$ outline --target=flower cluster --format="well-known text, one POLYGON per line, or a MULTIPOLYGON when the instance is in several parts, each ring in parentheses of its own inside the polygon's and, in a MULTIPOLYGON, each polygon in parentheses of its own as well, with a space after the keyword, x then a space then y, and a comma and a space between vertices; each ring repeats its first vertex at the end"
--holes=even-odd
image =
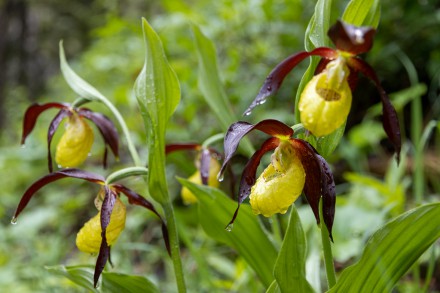
POLYGON ((306 58, 312 56, 318 56, 322 58, 316 69, 314 77, 308 82, 300 96, 298 106, 301 122, 305 128, 318 137, 328 135, 343 125, 350 111, 352 99, 352 92, 357 85, 358 72, 372 80, 379 92, 381 99, 383 111, 383 127, 396 152, 398 162, 401 148, 401 140, 399 123, 396 112, 372 67, 357 56, 370 50, 373 44, 373 38, 375 34, 375 29, 368 27, 358 27, 339 21, 329 29, 328 35, 337 48, 320 47, 308 52, 300 52, 290 56, 277 65, 267 77, 257 96, 244 114, 250 114, 253 108, 261 104, 270 96, 274 95, 278 90, 287 74, 306 58))
POLYGON ((27 110, 24 116, 23 123, 23 132, 21 142, 23 145, 27 137, 32 131, 40 114, 46 110, 54 108, 60 109, 49 125, 47 136, 48 150, 48 164, 49 172, 53 172, 51 149, 51 141, 56 131, 63 120, 67 117, 66 129, 57 146, 55 160, 60 167, 76 167, 82 164, 86 159, 91 149, 93 143, 94 137, 92 129, 84 119, 85 118, 93 122, 98 128, 104 139, 105 145, 103 164, 106 166, 107 158, 107 145, 118 159, 118 145, 119 140, 117 131, 112 121, 103 114, 94 112, 86 108, 74 108, 69 104, 52 102, 41 105, 37 104, 31 105, 27 110))
POLYGON ((244 168, 239 188, 238 207, 229 225, 233 224, 237 216, 240 205, 249 195, 252 209, 255 213, 268 217, 276 213, 284 214, 303 191, 319 225, 320 220, 319 215, 319 201, 322 195, 324 216, 324 221, 332 238, 331 232, 334 218, 336 197, 334 180, 328 164, 307 141, 291 137, 295 134, 290 127, 279 121, 268 119, 254 125, 241 121, 235 123, 230 126, 224 139, 225 159, 220 172, 220 176, 225 170, 232 157, 236 151, 240 141, 245 135, 255 129, 261 131, 273 137, 266 140, 250 159, 244 168), (271 161, 256 181, 256 171, 264 154, 273 150, 271 161))

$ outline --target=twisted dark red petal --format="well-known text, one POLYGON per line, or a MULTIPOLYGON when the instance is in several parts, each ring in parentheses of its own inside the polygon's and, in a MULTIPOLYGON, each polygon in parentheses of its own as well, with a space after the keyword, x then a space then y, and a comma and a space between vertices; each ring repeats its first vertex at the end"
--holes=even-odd
POLYGON ((289 56, 275 67, 266 78, 266 79, 258 94, 251 104, 244 113, 244 115, 249 115, 254 108, 259 105, 265 102, 268 97, 273 96, 277 92, 281 85, 284 79, 287 75, 291 71, 302 61, 306 58, 312 56, 320 56, 327 59, 335 59, 337 56, 337 52, 330 48, 324 47, 320 47, 315 49, 310 52, 305 52, 305 51, 289 56))
POLYGON ((104 183, 105 178, 100 175, 77 169, 64 169, 47 175, 41 178, 35 182, 26 190, 21 199, 14 215, 15 218, 17 218, 24 208, 25 208, 32 197, 37 191, 46 185, 52 182, 66 177, 75 178, 81 179, 96 183, 104 183))
POLYGON ((237 149, 240 141, 245 135, 254 129, 259 130, 269 135, 274 136, 282 136, 289 137, 293 135, 293 130, 287 125, 279 121, 271 119, 267 119, 269 120, 264 120, 254 125, 243 121, 236 122, 230 126, 226 134, 224 141, 224 146, 225 158, 222 166, 220 172, 220 176, 222 175, 227 165, 237 149))
POLYGON ((208 185, 209 175, 210 171, 211 153, 209 149, 203 149, 200 155, 200 172, 202 184, 207 185, 208 185))
POLYGON ((92 121, 98 128, 100 132, 103 137, 105 142, 110 148, 117 159, 119 157, 118 150, 119 142, 119 138, 117 130, 115 126, 111 120, 106 116, 100 113, 94 112, 86 108, 81 108, 77 110, 79 115, 88 119, 92 121))
POLYGON ((116 199, 116 195, 108 186, 104 186, 105 190, 105 196, 101 208, 100 220, 101 226, 101 234, 102 240, 98 256, 96 263, 94 274, 94 286, 96 289, 99 278, 101 274, 104 269, 105 265, 110 257, 110 248, 107 242, 106 235, 106 230, 110 222, 110 219, 116 199))
POLYGON ((398 163, 400 162, 401 142, 401 137, 399 121, 396 112, 380 82, 373 68, 369 64, 362 60, 358 58, 350 58, 348 61, 348 65, 353 69, 360 72, 371 80, 372 80, 379 92, 381 99, 383 110, 383 126, 386 133, 390 141, 393 145, 396 153, 396 159, 398 163))
POLYGON ((329 232, 330 239, 333 241, 332 233, 332 229, 335 213, 336 195, 334 178, 329 165, 323 157, 316 153, 315 157, 316 156, 320 163, 322 176, 321 179, 321 190, 323 205, 323 216, 324 222, 329 232))
POLYGON ((368 52, 371 48, 373 44, 373 39, 376 32, 374 28, 368 27, 359 27, 348 24, 339 20, 328 30, 328 35, 338 50, 351 53, 351 54, 358 55, 362 53, 368 52))
POLYGON ((249 160, 244 169, 242 175, 240 183, 238 201, 238 206, 234 214, 232 219, 228 225, 232 225, 238 215, 238 211, 242 202, 250 195, 252 186, 256 183, 256 172, 262 158, 264 154, 274 149, 279 145, 280 141, 277 137, 271 137, 264 142, 259 150, 257 150, 249 160))
POLYGON ((48 162, 48 166, 49 172, 53 172, 53 167, 51 153, 51 143, 52 139, 62 120, 72 114, 70 110, 67 108, 62 108, 53 119, 50 124, 48 129, 47 138, 48 151, 47 152, 48 162))
POLYGON ((161 216, 157 211, 152 203, 143 197, 143 196, 120 184, 112 184, 111 187, 118 192, 123 193, 128 199, 130 204, 141 206, 149 210, 155 214, 161 221, 162 225, 162 231, 166 247, 169 254, 170 254, 170 246, 167 227, 165 222, 161 216))
POLYGON ((293 147, 295 148, 303 166, 306 176, 305 180, 304 193, 311 208, 314 214, 316 220, 318 224, 320 223, 319 212, 319 201, 321 197, 321 190, 322 174, 320 161, 318 159, 315 154, 317 154, 316 150, 307 142, 303 140, 299 139, 292 138, 290 141, 293 147))
POLYGON ((23 120, 23 129, 21 141, 21 144, 25 144, 24 143, 27 137, 32 131, 40 114, 46 110, 53 108, 60 108, 60 109, 69 107, 69 104, 57 103, 48 103, 43 105, 35 104, 31 105, 26 111, 23 120))
POLYGON ((165 149, 165 153, 168 154, 175 151, 186 150, 197 150, 201 148, 201 146, 200 144, 192 143, 179 143, 177 144, 170 144, 166 145, 165 149))

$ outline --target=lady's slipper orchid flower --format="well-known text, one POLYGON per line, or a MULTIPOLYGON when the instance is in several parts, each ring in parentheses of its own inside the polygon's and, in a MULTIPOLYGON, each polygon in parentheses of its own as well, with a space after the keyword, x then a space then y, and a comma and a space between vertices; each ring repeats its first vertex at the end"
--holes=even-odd
POLYGON ((293 129, 278 120, 264 120, 254 125, 240 121, 235 123, 230 126, 224 139, 225 159, 219 175, 221 176, 237 148, 241 139, 252 130, 256 129, 272 136, 263 143, 260 149, 255 152, 246 165, 243 172, 240 184, 238 200, 238 206, 229 225, 233 224, 237 215, 241 203, 249 196, 253 212, 268 217, 276 213, 284 214, 303 191, 319 225, 319 201, 322 195, 323 207, 323 218, 331 236, 335 207, 336 196, 334 180, 328 164, 308 142, 292 137, 293 129), (262 158, 265 153, 273 150, 271 162, 256 181, 256 172, 262 158))
POLYGON ((43 105, 35 104, 31 105, 27 110, 24 117, 23 132, 21 142, 23 144, 28 136, 32 131, 40 114, 44 111, 53 108, 61 109, 51 122, 48 131, 47 139, 48 143, 48 166, 51 173, 53 169, 51 151, 51 142, 55 132, 64 118, 68 118, 65 131, 57 146, 55 160, 58 165, 64 167, 75 167, 81 165, 87 157, 91 149, 93 143, 94 137, 92 129, 84 119, 85 118, 92 121, 98 128, 104 139, 105 145, 104 157, 103 162, 105 168, 107 159, 107 144, 117 159, 118 155, 118 134, 116 128, 110 119, 102 114, 94 112, 86 108, 72 108, 69 104, 57 103, 48 103, 43 105))
POLYGON ((401 148, 401 139, 399 123, 396 112, 380 82, 373 68, 367 63, 356 56, 369 51, 372 47, 375 30, 369 27, 358 27, 339 21, 329 29, 328 35, 337 48, 320 47, 308 52, 301 52, 290 56, 277 65, 267 77, 257 96, 246 111, 244 115, 249 115, 254 107, 262 103, 270 96, 274 95, 278 90, 287 74, 303 60, 311 56, 319 56, 323 58, 316 68, 315 75, 305 87, 300 97, 298 108, 300 112, 301 123, 316 136, 324 136, 330 134, 338 128, 346 121, 351 105, 352 96, 351 92, 355 87, 358 73, 361 73, 373 81, 380 94, 383 110, 383 127, 396 152, 398 162, 401 148))
MULTIPOLYGON (((182 143, 184 144, 170 144, 166 146, 166 154, 176 151, 183 150, 195 150, 199 152, 199 154, 195 164, 197 168, 197 170, 194 174, 189 177, 189 181, 197 184, 201 184, 208 185, 212 187, 219 187, 219 182, 217 179, 217 175, 220 169, 220 165, 218 160, 221 156, 217 151, 211 148, 203 148, 200 144, 186 143, 188 144, 182 143)), ((197 198, 187 187, 183 187, 181 192, 181 196, 184 204, 188 205, 197 202, 197 198)))
POLYGON ((32 184, 25 192, 22 197, 12 220, 15 225, 19 215, 27 205, 34 194, 46 185, 54 181, 67 177, 81 179, 101 185, 102 187, 95 201, 95 204, 99 211, 97 215, 88 221, 81 229, 77 235, 76 243, 79 250, 90 253, 98 253, 94 276, 95 287, 107 261, 110 260, 110 248, 115 242, 125 226, 125 217, 126 211, 125 206, 119 197, 121 193, 127 197, 130 204, 141 206, 150 210, 162 221, 162 232, 168 252, 170 251, 166 224, 151 202, 140 195, 121 184, 107 184, 105 178, 100 175, 76 169, 64 169, 49 174, 41 178, 32 184))

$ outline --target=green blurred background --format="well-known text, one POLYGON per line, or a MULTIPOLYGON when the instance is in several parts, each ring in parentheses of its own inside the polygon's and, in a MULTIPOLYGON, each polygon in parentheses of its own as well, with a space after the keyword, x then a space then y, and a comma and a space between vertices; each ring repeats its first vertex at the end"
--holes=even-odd
MULTIPOLYGON (((140 17, 146 17, 162 39, 168 59, 178 76, 182 90, 182 100, 170 122, 167 142, 202 142, 212 135, 224 131, 207 105, 197 86, 197 55, 190 28, 191 23, 197 24, 216 45, 220 72, 224 87, 238 118, 253 99, 271 68, 287 56, 303 49, 305 29, 314 10, 314 1, 300 0, 234 0, 94 1, 36 1, 2 0, 0 6, 0 177, 0 288, 4 292, 81 292, 81 288, 68 281, 47 271, 44 266, 94 264, 96 258, 77 251, 75 244, 76 233, 86 220, 96 213, 93 202, 99 188, 93 184, 67 179, 48 186, 38 193, 20 217, 17 225, 11 225, 10 221, 21 195, 30 184, 47 173, 46 148, 47 127, 56 112, 50 111, 42 115, 24 147, 20 147, 22 118, 27 107, 34 102, 71 102, 77 98, 60 75, 57 43, 63 39, 68 60, 75 71, 113 101, 125 118, 141 155, 146 158, 145 134, 132 88, 143 63, 143 44, 140 17)), ((422 123, 421 134, 430 121, 439 119, 440 105, 440 3, 428 0, 383 1, 381 20, 373 49, 365 58, 374 67, 397 108, 405 140, 402 164, 398 168, 392 160, 391 148, 381 127, 377 105, 379 98, 375 89, 366 79, 361 79, 354 97, 345 138, 330 159, 334 169, 339 197, 335 227, 335 257, 341 269, 355 260, 369 234, 388 219, 416 205, 414 183, 414 144, 410 139, 411 127, 418 118, 422 123), (421 114, 417 119, 412 103, 421 103, 421 114)), ((198 226, 195 206, 185 207, 179 198, 180 188, 174 175, 187 177, 195 171, 194 154, 174 154, 169 157, 168 172, 171 193, 174 198, 182 242, 182 256, 189 290, 193 292, 233 292, 243 290, 257 292, 263 290, 252 271, 234 251, 209 239, 198 226)), ((172 268, 166 257, 159 226, 151 215, 139 208, 128 207, 127 226, 113 251, 114 272, 146 275, 165 292, 174 292, 172 268)), ((239 118, 253 123, 268 118, 274 118, 293 125, 293 98, 303 71, 308 64, 304 62, 287 80, 277 96, 253 111, 252 116, 239 118)), ((423 158, 424 173, 422 191, 422 202, 438 201, 440 192, 440 146, 437 126, 429 134, 423 158)), ((110 155, 110 169, 103 171, 100 166, 103 144, 97 134, 98 139, 84 168, 104 175, 131 164, 124 140, 121 144, 119 163, 110 155)), ((319 246, 311 212, 297 203, 308 234, 310 271, 319 260, 319 246)), ((142 194, 145 187, 142 179, 128 179, 124 183, 142 194)), ((341 15, 347 1, 333 1, 333 19, 341 15)), ((398 287, 401 292, 412 292, 413 280, 409 275, 398 287)), ((439 291, 440 275, 438 264, 431 289, 439 291)), ((90 104, 90 108, 111 115, 102 105, 90 104)), ((60 132, 54 138, 55 145, 60 132)), ((216 147, 222 150, 220 142, 216 147)))

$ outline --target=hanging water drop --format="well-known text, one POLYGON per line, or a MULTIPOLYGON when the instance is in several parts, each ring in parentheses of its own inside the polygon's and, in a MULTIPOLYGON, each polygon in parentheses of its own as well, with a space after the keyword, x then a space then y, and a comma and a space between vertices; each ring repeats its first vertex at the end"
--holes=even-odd
POLYGON ((220 183, 221 182, 224 180, 224 174, 220 173, 217 175, 217 179, 220 183))
POLYGON ((251 110, 247 110, 244 114, 246 116, 247 116, 251 115, 252 111, 251 110))
POLYGON ((263 100, 260 100, 256 103, 259 105, 261 105, 265 103, 266 101, 266 99, 261 99, 263 100))
POLYGON ((272 85, 271 87, 270 85, 266 87, 267 92, 268 91, 272 91, 272 85))
POLYGON ((231 223, 227 225, 225 229, 227 232, 231 232, 233 228, 233 223, 231 223))
POLYGON ((16 225, 17 223, 17 218, 14 216, 11 220, 11 224, 16 225))
POLYGON ((26 147, 25 143, 24 145, 23 143, 21 146, 22 149, 25 149, 26 147))

